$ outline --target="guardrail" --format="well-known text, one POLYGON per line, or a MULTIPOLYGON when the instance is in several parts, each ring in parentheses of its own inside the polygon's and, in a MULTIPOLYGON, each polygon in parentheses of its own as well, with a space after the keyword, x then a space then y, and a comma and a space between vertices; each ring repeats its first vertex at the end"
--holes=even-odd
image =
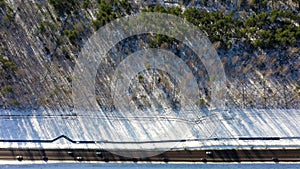
POLYGON ((155 143, 159 143, 178 142, 199 141, 219 140, 284 140, 299 139, 300 141, 300 137, 247 137, 227 138, 213 138, 185 139, 170 140, 166 140, 138 141, 115 141, 103 140, 93 141, 81 140, 77 141, 72 139, 67 136, 63 135, 62 135, 53 139, 45 140, 32 140, 16 139, 10 140, 6 139, 0 140, 0 142, 18 143, 22 142, 27 143, 25 142, 32 143, 51 143, 56 141, 60 139, 65 139, 72 143, 83 144, 90 144, 101 143, 120 144, 136 144, 155 143))

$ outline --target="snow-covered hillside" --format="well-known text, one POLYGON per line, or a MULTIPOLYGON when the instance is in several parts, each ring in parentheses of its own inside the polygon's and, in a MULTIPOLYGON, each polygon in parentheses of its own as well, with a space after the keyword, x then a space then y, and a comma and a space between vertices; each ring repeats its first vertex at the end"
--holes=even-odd
POLYGON ((115 115, 105 115, 100 112, 98 114, 85 112, 85 115, 77 115, 59 111, 42 110, 30 112, 23 112, 2 110, 0 116, 1 129, 0 134, 1 148, 7 148, 11 147, 22 148, 30 147, 51 148, 81 148, 128 149, 152 149, 161 148, 165 149, 176 148, 194 148, 198 149, 213 148, 274 148, 283 147, 288 148, 293 147, 299 148, 300 142, 300 114, 299 110, 281 110, 277 109, 269 110, 258 109, 248 110, 239 110, 212 112, 207 116, 195 118, 191 117, 181 118, 177 116, 151 117, 127 117, 115 115), (58 136, 66 136, 55 140, 58 136), (265 140, 260 138, 270 138, 265 140), (253 140, 247 138, 254 138, 253 140))

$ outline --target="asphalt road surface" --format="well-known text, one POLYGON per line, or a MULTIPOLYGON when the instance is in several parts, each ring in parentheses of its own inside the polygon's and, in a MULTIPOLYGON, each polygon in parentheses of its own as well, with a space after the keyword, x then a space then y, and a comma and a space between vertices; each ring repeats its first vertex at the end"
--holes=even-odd
MULTIPOLYGON (((78 149, 46 149, 42 150, 34 149, 0 149, 0 160, 4 160, 33 161, 78 161, 91 161, 89 162, 98 161, 110 162, 117 161, 129 161, 136 162, 140 161, 167 162, 235 162, 300 162, 300 149, 287 149, 269 150, 265 149, 261 150, 193 150, 189 150, 167 151, 161 154, 150 157, 144 158, 135 158, 123 157, 104 150, 78 149)), ((121 153, 140 153, 137 151, 124 151, 121 153)))

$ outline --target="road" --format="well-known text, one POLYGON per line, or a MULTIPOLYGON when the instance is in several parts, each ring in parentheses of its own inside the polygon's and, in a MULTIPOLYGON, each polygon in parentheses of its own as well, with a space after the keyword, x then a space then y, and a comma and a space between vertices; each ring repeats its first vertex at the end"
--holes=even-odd
MULTIPOLYGON (((192 150, 178 150, 174 151, 170 150, 158 155, 146 158, 135 158, 123 157, 109 152, 104 150, 78 149, 48 149, 41 150, 35 149, 0 149, 0 160, 3 161, 9 160, 28 161, 84 161, 92 162, 95 161, 111 162, 116 161, 131 161, 136 162, 140 161, 165 162, 229 162, 300 162, 300 149, 285 149, 269 150, 265 149, 261 150, 192 150)), ((123 151, 123 153, 135 153, 138 151, 123 151)))

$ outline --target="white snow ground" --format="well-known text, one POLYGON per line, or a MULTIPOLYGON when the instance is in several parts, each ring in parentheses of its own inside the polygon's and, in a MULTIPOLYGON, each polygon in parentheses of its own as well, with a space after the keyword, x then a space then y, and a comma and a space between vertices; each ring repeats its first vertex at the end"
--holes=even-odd
POLYGON ((0 122, 1 126, 0 135, 0 148, 92 148, 115 149, 184 149, 230 149, 234 148, 238 149, 245 148, 249 149, 282 148, 300 148, 300 111, 294 109, 284 110, 277 109, 269 110, 257 109, 247 110, 236 110, 216 112, 211 113, 207 116, 198 117, 197 119, 192 118, 180 119, 185 116, 139 117, 121 117, 114 114, 110 115, 106 115, 102 112, 95 113, 83 112, 76 115, 68 112, 44 110, 24 111, 0 110, 0 122), (52 140, 62 135, 64 135, 75 141, 95 141, 95 143, 73 143, 64 138, 61 138, 53 142, 12 142, 12 140, 52 140), (241 140, 237 138, 251 138, 267 137, 280 137, 280 140, 241 140), (159 141, 161 140, 179 140, 168 142, 147 142, 150 141, 159 141), (134 144, 130 142, 143 142, 134 144), (121 143, 124 141, 129 143, 121 143), (5 140, 11 141, 7 142, 5 140))

